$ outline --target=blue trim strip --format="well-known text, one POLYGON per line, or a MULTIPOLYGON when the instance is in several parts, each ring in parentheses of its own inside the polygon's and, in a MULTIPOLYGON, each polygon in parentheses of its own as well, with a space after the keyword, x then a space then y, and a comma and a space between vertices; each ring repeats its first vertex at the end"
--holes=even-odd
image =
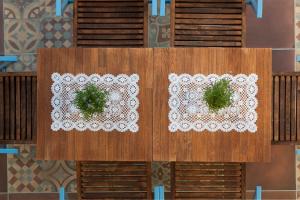
POLYGON ((246 3, 251 5, 253 9, 256 14, 257 19, 258 18, 262 18, 263 14, 263 0, 247 0, 247 2, 246 3))
POLYGON ((155 186, 154 189, 154 200, 164 200, 164 186, 155 186))
POLYGON ((255 200, 262 200, 262 187, 260 186, 256 186, 255 200))
POLYGON ((61 5, 62 7, 62 2, 61 1, 63 0, 56 0, 56 16, 61 16, 62 14, 62 8, 61 5))
POLYGON ((165 7, 166 3, 165 0, 160 0, 160 16, 165 16, 165 7))
POLYGON ((0 62, 14 62, 18 61, 18 57, 16 56, 0 56, 0 62))
POLYGON ((157 0, 153 0, 152 3, 152 16, 157 16, 157 0))
POLYGON ((59 200, 65 200, 65 191, 64 187, 60 187, 59 192, 59 200))
MULTIPOLYGON (((171 2, 171 0, 165 0, 166 4, 170 4, 171 2)), ((149 0, 149 4, 153 3, 152 2, 152 0, 149 0)))
POLYGON ((160 190, 159 192, 159 188, 160 187, 156 186, 154 188, 154 200, 159 200, 159 194, 160 190))
POLYGON ((74 0, 56 0, 56 16, 62 16, 64 11, 66 8, 68 4, 73 3, 74 3, 74 0))
POLYGON ((0 154, 18 154, 19 152, 19 150, 18 149, 10 148, 1 148, 0 150, 0 154))

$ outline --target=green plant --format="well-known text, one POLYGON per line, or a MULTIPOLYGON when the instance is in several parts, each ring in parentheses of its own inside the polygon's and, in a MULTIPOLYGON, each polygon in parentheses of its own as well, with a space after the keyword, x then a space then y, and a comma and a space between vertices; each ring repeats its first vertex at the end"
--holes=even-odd
POLYGON ((219 110, 230 106, 232 103, 231 96, 232 98, 233 93, 232 89, 230 87, 230 81, 225 79, 221 79, 213 84, 213 85, 207 88, 206 89, 204 93, 204 100, 212 112, 218 112, 219 110))
POLYGON ((74 102, 75 106, 79 109, 84 116, 84 118, 88 120, 89 119, 94 115, 92 114, 99 114, 103 112, 104 112, 104 110, 108 95, 108 92, 104 90, 99 88, 96 85, 92 84, 88 84, 83 90, 77 90, 74 102))

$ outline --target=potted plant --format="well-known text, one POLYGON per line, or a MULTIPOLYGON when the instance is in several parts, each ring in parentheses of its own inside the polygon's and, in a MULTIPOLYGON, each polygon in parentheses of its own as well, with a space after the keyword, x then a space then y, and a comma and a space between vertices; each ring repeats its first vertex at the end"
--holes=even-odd
POLYGON ((88 120, 95 114, 99 114, 103 113, 106 106, 106 104, 108 97, 108 93, 106 90, 98 88, 96 85, 92 84, 88 84, 83 90, 77 90, 76 93, 74 101, 76 108, 80 110, 86 120, 88 120))
POLYGON ((215 113, 224 108, 231 106, 232 102, 232 99, 233 91, 230 86, 230 81, 225 79, 220 79, 222 80, 217 81, 211 86, 205 89, 204 95, 203 98, 209 109, 211 111, 215 113))

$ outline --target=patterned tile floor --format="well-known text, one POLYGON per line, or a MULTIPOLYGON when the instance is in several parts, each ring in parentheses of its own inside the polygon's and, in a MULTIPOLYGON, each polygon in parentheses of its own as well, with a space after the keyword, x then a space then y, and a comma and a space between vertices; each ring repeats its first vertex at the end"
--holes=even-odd
POLYGON ((4 0, 3 4, 4 30, 4 51, 6 55, 15 55, 19 56, 19 61, 8 66, 7 71, 36 71, 36 52, 37 48, 54 47, 52 48, 71 47, 72 45, 72 5, 69 5, 66 9, 62 17, 55 17, 55 0, 4 0))
POLYGON ((64 186, 67 192, 76 192, 76 169, 75 162, 65 161, 43 161, 35 160, 35 145, 8 145, 8 147, 13 148, 18 148, 20 153, 19 155, 8 155, 7 160, 7 169, 8 191, 9 193, 22 192, 58 192, 60 187, 64 186))

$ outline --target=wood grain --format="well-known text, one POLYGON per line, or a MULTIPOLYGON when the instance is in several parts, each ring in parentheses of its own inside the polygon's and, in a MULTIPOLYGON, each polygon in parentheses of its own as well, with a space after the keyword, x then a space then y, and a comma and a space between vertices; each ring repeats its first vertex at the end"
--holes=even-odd
POLYGON ((237 1, 221 1, 209 0, 201 1, 179 0, 171 1, 170 25, 171 39, 171 46, 180 47, 243 47, 245 42, 245 32, 246 28, 245 11, 245 0, 237 1))
POLYGON ((127 1, 94 1, 76 0, 74 6, 74 44, 79 47, 148 47, 148 0, 140 0, 125 2, 127 1))
POLYGON ((272 124, 273 128, 272 133, 273 131, 272 143, 277 144, 282 143, 299 144, 299 139, 300 141, 299 134, 300 131, 299 126, 300 122, 299 113, 299 97, 300 85, 298 84, 300 79, 300 73, 274 73, 273 76, 273 107, 272 124))
POLYGON ((153 160, 183 161, 222 162, 259 162, 270 160, 271 131, 271 101, 272 82, 271 63, 271 51, 268 49, 257 49, 211 48, 207 49, 195 48, 172 48, 168 49, 154 49, 154 92, 153 107, 154 111, 153 122, 153 160), (206 131, 199 133, 191 131, 187 133, 169 133, 168 128, 169 123, 168 116, 168 100, 169 96, 167 87, 161 87, 162 85, 166 86, 169 84, 168 77, 168 73, 185 73, 194 74, 198 73, 207 74, 213 73, 220 74, 228 73, 233 74, 243 73, 247 74, 252 73, 256 73, 259 77, 258 83, 259 91, 257 96, 259 104, 257 109, 258 117, 257 124, 259 130, 255 133, 239 133, 235 132, 225 133, 220 132, 214 133, 210 133, 206 131))
POLYGON ((5 144, 18 143, 16 144, 34 143, 36 142, 35 138, 36 132, 36 117, 35 113, 36 107, 36 95, 34 95, 36 92, 36 73, 21 72, 15 73, 9 72, 0 73, 0 125, 0 143, 5 144))
POLYGON ((214 162, 252 162, 269 161, 270 157, 271 131, 272 91, 271 54, 270 49, 255 49, 213 48, 204 49, 200 48, 176 48, 154 49, 116 48, 90 49, 80 48, 73 48, 69 49, 40 49, 38 59, 38 126, 37 159, 84 160, 123 161, 191 161, 214 162), (257 96, 259 104, 258 111, 258 131, 254 133, 238 133, 234 132, 228 133, 210 133, 206 132, 200 133, 191 132, 187 133, 168 133, 168 126, 168 84, 168 76, 170 72, 179 73, 188 73, 192 74, 201 73, 205 74, 214 73, 220 74, 229 73, 233 74, 244 73, 256 73, 259 77, 258 85, 259 91, 257 96), (89 74, 96 73, 103 74, 107 73, 118 74, 123 73, 127 74, 138 73, 140 77, 139 85, 140 89, 139 97, 140 105, 138 110, 140 114, 139 125, 140 129, 138 133, 122 133, 114 132, 110 133, 100 132, 96 133, 87 131, 83 132, 73 131, 68 132, 60 131, 53 133, 50 129, 51 121, 50 114, 52 109, 50 104, 51 94, 50 87, 52 83, 50 77, 53 72, 66 73, 84 73, 89 74))
POLYGON ((115 160, 124 161, 140 161, 138 160, 148 161, 152 160, 152 74, 153 60, 152 49, 116 49, 112 48, 102 49, 92 49, 74 48, 72 49, 41 49, 39 53, 40 63, 38 71, 38 102, 38 133, 39 131, 37 148, 42 152, 37 157, 43 159, 64 159, 87 160, 104 160, 111 161, 115 160), (53 72, 78 74, 79 73, 93 74, 94 73, 103 74, 110 73, 116 75, 124 73, 129 74, 137 73, 140 77, 139 85, 140 91, 138 96, 140 103, 138 110, 140 114, 139 119, 139 131, 136 133, 127 132, 121 133, 115 131, 109 133, 101 131, 95 133, 87 131, 83 133, 75 130, 70 132, 60 131, 53 133, 50 129, 51 119, 50 114, 52 109, 50 104, 51 94, 50 87, 52 83, 50 77, 53 72))

